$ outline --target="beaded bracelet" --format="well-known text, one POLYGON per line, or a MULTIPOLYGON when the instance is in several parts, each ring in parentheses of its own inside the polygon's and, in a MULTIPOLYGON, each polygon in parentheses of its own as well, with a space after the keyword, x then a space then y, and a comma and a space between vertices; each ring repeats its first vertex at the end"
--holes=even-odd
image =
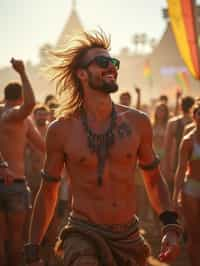
POLYGON ((174 231, 177 235, 178 237, 182 237, 181 236, 183 233, 183 227, 181 225, 177 224, 166 224, 168 225, 164 225, 162 228, 162 235, 164 235, 170 231, 174 231))

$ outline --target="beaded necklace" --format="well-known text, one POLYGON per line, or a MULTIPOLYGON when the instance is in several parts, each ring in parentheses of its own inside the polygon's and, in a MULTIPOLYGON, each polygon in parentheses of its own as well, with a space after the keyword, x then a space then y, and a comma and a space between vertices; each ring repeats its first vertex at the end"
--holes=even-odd
POLYGON ((92 131, 88 124, 87 115, 84 109, 82 107, 81 112, 81 120, 84 128, 87 134, 88 144, 88 146, 91 152, 96 154, 98 160, 97 173, 97 182, 98 186, 102 186, 102 179, 104 171, 106 159, 107 159, 110 147, 114 144, 115 141, 114 136, 114 130, 116 123, 116 117, 117 117, 116 113, 113 102, 112 105, 112 109, 110 119, 110 124, 108 128, 105 132, 101 134, 97 134, 92 131))

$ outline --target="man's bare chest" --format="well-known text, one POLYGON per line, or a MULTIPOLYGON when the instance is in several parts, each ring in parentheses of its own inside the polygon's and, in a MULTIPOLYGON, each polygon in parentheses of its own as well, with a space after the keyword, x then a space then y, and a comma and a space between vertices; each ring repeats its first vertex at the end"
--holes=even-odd
MULTIPOLYGON (((125 123, 121 123, 116 126, 113 132, 114 133, 113 144, 108 148, 107 155, 107 159, 111 162, 124 162, 136 159, 137 152, 139 147, 140 139, 139 135, 136 129, 132 127, 125 123)), ((91 150, 87 133, 83 128, 81 128, 73 133, 67 141, 67 145, 65 145, 65 152, 67 156, 68 161, 74 163, 81 163, 86 165, 90 165, 92 163, 96 163, 98 155, 95 151, 91 150)), ((102 143, 101 145, 106 145, 106 143, 102 143)))

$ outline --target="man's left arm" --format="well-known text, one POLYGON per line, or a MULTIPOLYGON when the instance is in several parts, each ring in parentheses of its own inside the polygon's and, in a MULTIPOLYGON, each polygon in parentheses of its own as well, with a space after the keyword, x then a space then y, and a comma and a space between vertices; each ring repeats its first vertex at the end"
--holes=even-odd
POLYGON ((179 252, 179 240, 181 233, 181 227, 177 221, 177 214, 173 211, 172 207, 172 203, 170 199, 169 192, 167 184, 165 180, 161 175, 159 167, 159 160, 153 150, 152 139, 152 129, 150 121, 146 115, 141 119, 141 126, 140 124, 141 132, 141 138, 140 145, 138 153, 139 157, 139 165, 143 172, 143 177, 146 190, 150 201, 152 206, 155 210, 159 216, 160 220, 163 224, 163 234, 161 251, 160 258, 162 261, 169 262, 175 259, 179 252))
POLYGON ((152 206, 158 214, 162 213, 163 211, 171 209, 171 203, 170 199, 167 185, 165 179, 161 176, 159 168, 159 159, 153 150, 152 139, 152 131, 151 124, 147 116, 144 116, 141 122, 141 140, 139 150, 139 164, 140 168, 143 172, 144 183, 152 206))

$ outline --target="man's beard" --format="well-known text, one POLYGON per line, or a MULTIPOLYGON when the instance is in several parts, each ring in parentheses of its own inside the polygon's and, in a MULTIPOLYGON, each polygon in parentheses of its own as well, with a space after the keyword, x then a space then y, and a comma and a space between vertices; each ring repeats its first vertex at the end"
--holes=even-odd
POLYGON ((114 82, 106 82, 105 80, 99 81, 95 81, 94 77, 92 76, 91 72, 87 71, 88 73, 88 79, 89 77, 88 82, 89 86, 94 90, 100 91, 107 94, 113 93, 117 91, 118 91, 118 84, 114 82))

